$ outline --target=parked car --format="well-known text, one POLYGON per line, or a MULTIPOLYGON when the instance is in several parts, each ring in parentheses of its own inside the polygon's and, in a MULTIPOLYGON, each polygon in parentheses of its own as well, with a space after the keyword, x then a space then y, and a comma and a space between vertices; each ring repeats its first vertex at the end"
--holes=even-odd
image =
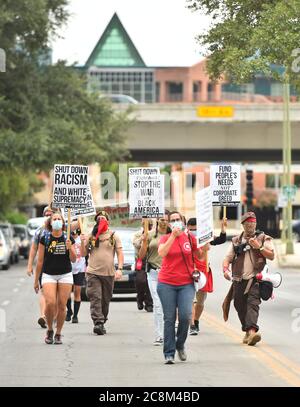
POLYGON ((293 220, 292 226, 292 230, 293 232, 296 236, 298 242, 300 242, 300 220, 295 220, 294 222, 293 220))
POLYGON ((103 98, 107 99, 111 101, 111 103, 124 104, 139 104, 139 102, 135 99, 132 97, 128 95, 118 94, 104 94, 106 95, 101 95, 101 98, 103 98))
MULTIPOLYGON (((121 228, 115 230, 122 242, 122 244, 124 255, 123 275, 121 280, 116 280, 114 286, 113 294, 127 294, 136 293, 135 278, 136 278, 135 261, 135 251, 132 242, 132 236, 138 230, 127 228, 121 228)), ((88 299, 86 295, 86 286, 84 285, 81 289, 81 297, 83 301, 87 301, 88 299)), ((115 267, 117 270, 118 266, 117 261, 117 257, 114 258, 116 262, 115 267)))
POLYGON ((1 229, 0 230, 0 265, 3 270, 8 270, 10 266, 11 260, 11 253, 9 245, 9 243, 5 237, 1 229))
POLYGON ((10 252, 10 260, 11 264, 16 263, 18 263, 19 259, 19 252, 17 240, 14 237, 14 231, 12 225, 9 223, 2 223, 1 222, 0 227, 9 246, 10 252))
POLYGON ((23 256, 27 260, 29 256, 30 246, 30 238, 28 230, 26 226, 21 224, 17 224, 19 225, 13 225, 14 232, 16 237, 18 240, 19 251, 19 255, 23 256))
POLYGON ((30 237, 32 238, 34 235, 36 231, 39 227, 43 226, 45 221, 44 217, 35 217, 37 218, 32 218, 28 220, 27 225, 28 232, 30 237))

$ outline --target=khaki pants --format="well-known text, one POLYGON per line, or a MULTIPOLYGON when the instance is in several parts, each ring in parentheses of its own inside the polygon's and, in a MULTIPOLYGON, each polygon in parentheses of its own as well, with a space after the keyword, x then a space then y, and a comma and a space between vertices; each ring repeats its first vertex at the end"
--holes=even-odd
POLYGON ((259 326, 257 325, 259 314, 259 306, 261 302, 259 291, 259 283, 254 280, 248 293, 246 295, 245 292, 248 282, 248 280, 243 280, 239 282, 234 281, 233 286, 234 306, 237 312, 242 326, 242 330, 246 332, 251 329, 259 330, 259 326))
POLYGON ((114 276, 100 276, 86 273, 86 280, 87 282, 86 293, 90 301, 90 309, 91 317, 95 325, 106 322, 109 311, 109 307, 112 296, 114 284, 114 276))

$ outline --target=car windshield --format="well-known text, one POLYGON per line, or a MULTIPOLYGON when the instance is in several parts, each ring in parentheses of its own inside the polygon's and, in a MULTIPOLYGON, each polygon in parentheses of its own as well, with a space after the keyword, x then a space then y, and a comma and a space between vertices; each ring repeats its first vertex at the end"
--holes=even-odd
POLYGON ((133 252, 134 251, 134 247, 132 243, 132 238, 133 234, 137 231, 131 230, 117 230, 116 232, 119 237, 120 237, 122 244, 123 250, 125 251, 129 251, 133 252))
POLYGON ((16 226, 12 227, 14 228, 15 235, 21 237, 21 238, 25 238, 26 233, 25 228, 25 227, 16 226))
POLYGON ((44 222, 44 218, 42 216, 41 218, 37 218, 30 220, 29 220, 27 225, 29 230, 32 231, 37 229, 42 226, 43 226, 44 222))
POLYGON ((9 227, 6 225, 0 225, 0 227, 3 233, 6 238, 9 238, 9 227))

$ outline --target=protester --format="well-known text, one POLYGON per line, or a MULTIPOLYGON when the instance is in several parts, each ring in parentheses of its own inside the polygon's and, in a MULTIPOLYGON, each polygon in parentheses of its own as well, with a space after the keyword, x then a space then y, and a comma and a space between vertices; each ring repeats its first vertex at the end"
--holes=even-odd
POLYGON ((87 240, 85 236, 81 235, 82 245, 82 255, 90 254, 86 273, 87 289, 86 291, 90 301, 90 311, 94 326, 93 332, 98 335, 103 335, 107 333, 104 324, 106 323, 109 311, 109 307, 112 296, 114 284, 114 280, 121 279, 123 266, 124 262, 124 258, 121 241, 117 234, 109 229, 109 217, 106 211, 99 211, 95 217, 95 223, 92 233, 87 240), (118 263, 118 269, 115 271, 114 258, 116 252, 118 263))
POLYGON ((86 260, 84 256, 82 256, 81 249, 81 239, 80 237, 81 233, 81 229, 76 229, 72 232, 72 236, 75 242, 74 246, 76 254, 76 262, 72 264, 72 270, 74 283, 73 287, 74 297, 74 313, 72 309, 72 304, 71 295, 67 302, 67 310, 66 321, 71 321, 72 317, 72 323, 78 323, 78 313, 80 308, 81 300, 81 288, 84 284, 85 276, 86 264, 86 260))
MULTIPOLYGON (((33 275, 33 264, 38 250, 38 246, 40 242, 41 237, 45 235, 51 233, 45 228, 48 220, 51 216, 53 212, 50 206, 46 206, 43 211, 44 221, 44 225, 38 228, 35 233, 33 238, 29 254, 28 262, 27 267, 27 275, 29 276, 33 275)), ((43 328, 47 327, 45 316, 45 300, 44 296, 41 282, 42 274, 40 274, 39 282, 40 284, 40 294, 39 298, 40 312, 40 316, 37 322, 43 328)))
POLYGON ((241 222, 244 230, 240 235, 233 237, 232 242, 223 263, 223 268, 224 276, 227 280, 231 280, 231 273, 233 282, 228 294, 223 304, 224 319, 227 321, 231 299, 234 299, 234 306, 238 314, 242 327, 242 331, 246 332, 242 342, 252 347, 261 340, 258 323, 259 311, 259 307, 261 302, 259 284, 255 277, 259 273, 261 272, 266 264, 266 259, 274 260, 274 248, 272 238, 262 232, 256 231, 256 216, 254 212, 247 212, 242 217, 241 222), (231 264, 231 272, 228 268, 231 264))
MULTIPOLYGON (((192 318, 190 330, 189 334, 193 336, 198 335, 200 330, 199 325, 199 321, 204 309, 204 305, 207 298, 207 291, 201 290, 197 291, 196 295, 195 295, 192 313, 192 318)), ((227 218, 223 218, 221 225, 221 231, 219 236, 214 238, 215 239, 206 245, 205 244, 204 250, 209 250, 211 245, 214 246, 222 244, 226 242, 226 238, 227 218)), ((190 218, 187 223, 187 230, 195 236, 197 236, 197 222, 196 218, 190 218)), ((200 269, 202 265, 198 264, 199 260, 195 258, 196 267, 200 269)), ((209 268, 208 272, 212 272, 209 268)))
POLYGON ((158 346, 163 344, 163 312, 161 303, 157 292, 158 274, 162 263, 162 259, 158 252, 158 245, 161 238, 163 236, 168 232, 168 212, 167 210, 165 216, 158 219, 155 230, 143 235, 141 248, 139 252, 139 258, 146 259, 146 268, 148 283, 153 301, 154 305, 154 313, 155 335, 154 345, 158 346))
POLYGON ((53 213, 48 221, 46 225, 50 233, 41 237, 38 249, 38 258, 35 275, 34 289, 37 293, 39 289, 39 278, 42 271, 42 283, 46 304, 45 314, 48 328, 45 340, 46 344, 62 344, 61 333, 64 323, 66 315, 66 304, 72 289, 73 280, 71 261, 76 262, 76 255, 74 247, 74 238, 68 239, 64 232, 65 225, 61 213, 53 213), (56 333, 54 337, 53 322, 57 311, 57 317, 56 333))
POLYGON ((196 238, 192 235, 184 233, 185 228, 183 223, 181 214, 177 212, 171 212, 169 216, 169 225, 173 232, 161 237, 158 248, 158 254, 163 258, 161 268, 158 275, 158 279, 157 292, 162 305, 164 316, 164 344, 163 351, 166 364, 173 364, 176 350, 180 360, 184 362, 187 358, 185 348, 185 343, 188 333, 192 310, 192 304, 195 294, 195 290, 193 277, 194 265, 193 257, 197 256, 200 257, 200 251, 197 247, 196 238), (178 322, 177 337, 175 340, 175 330, 176 310, 178 309, 178 322))
POLYGON ((137 298, 136 296, 138 310, 142 310, 144 309, 148 312, 153 312, 153 300, 149 289, 149 285, 147 279, 147 274, 145 269, 146 265, 146 258, 139 258, 139 252, 143 240, 145 235, 145 227, 144 229, 145 222, 148 222, 148 230, 151 231, 153 226, 153 222, 150 218, 149 220, 143 219, 142 222, 142 229, 134 234, 132 241, 133 245, 135 249, 136 271, 136 277, 135 281, 137 294, 137 298))

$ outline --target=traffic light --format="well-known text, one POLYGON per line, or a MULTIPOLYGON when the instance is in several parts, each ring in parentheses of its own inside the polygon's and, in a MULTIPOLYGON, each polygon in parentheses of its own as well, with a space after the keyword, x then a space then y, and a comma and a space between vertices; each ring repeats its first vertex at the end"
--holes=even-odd
POLYGON ((253 200, 254 196, 253 189, 253 170, 246 170, 246 181, 247 179, 246 186, 246 203, 248 211, 252 206, 253 208, 253 200))

